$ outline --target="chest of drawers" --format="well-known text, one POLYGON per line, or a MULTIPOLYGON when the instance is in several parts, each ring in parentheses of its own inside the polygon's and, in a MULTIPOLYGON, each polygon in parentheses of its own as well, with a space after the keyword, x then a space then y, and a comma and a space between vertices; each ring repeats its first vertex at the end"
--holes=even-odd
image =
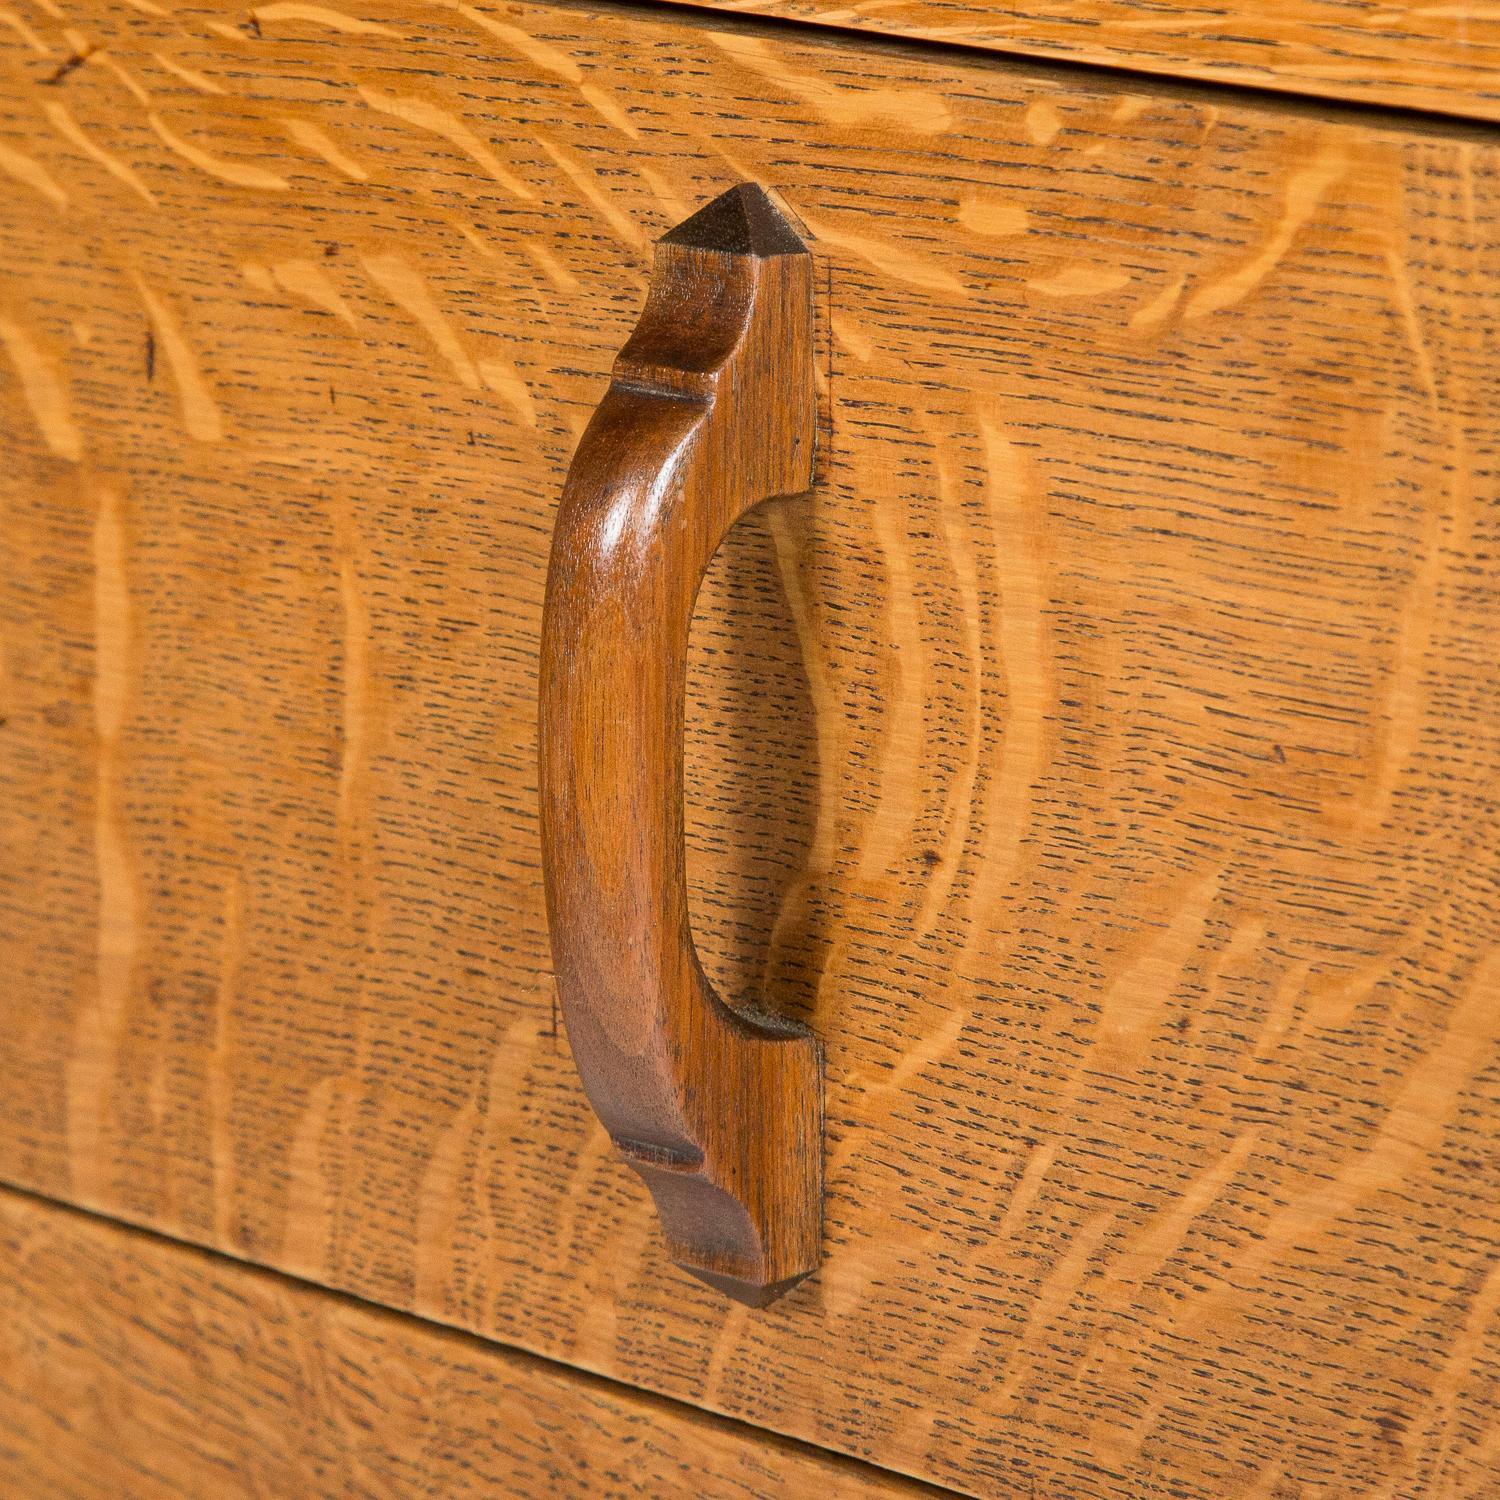
MULTIPOLYGON (((1500 1372, 1500 962, 1496 962, 1500 576, 1499 139, 1446 52, 1346 89, 1256 53, 1279 89, 1348 93, 1456 117, 1139 76, 674 7, 88 4, 0 13, 5 576, 0 581, 1 1257, 12 1286, 0 1466, 11 1494, 919 1493, 924 1484, 981 1496, 1484 1495, 1500 1484, 1493 1399, 1500 1372), (544 896, 536 733, 544 593, 563 478, 645 301, 655 241, 737 183, 762 185, 811 253, 812 488, 740 519, 708 564, 683 658, 687 915, 706 978, 725 1001, 804 1023, 822 1048, 821 1218, 815 1272, 765 1309, 749 1309, 673 1267, 651 1201, 588 1105, 560 1015, 544 896)), ((1090 61, 1143 64, 1118 30, 1098 20, 1090 61)), ((936 28, 869 8, 834 25, 936 28)))

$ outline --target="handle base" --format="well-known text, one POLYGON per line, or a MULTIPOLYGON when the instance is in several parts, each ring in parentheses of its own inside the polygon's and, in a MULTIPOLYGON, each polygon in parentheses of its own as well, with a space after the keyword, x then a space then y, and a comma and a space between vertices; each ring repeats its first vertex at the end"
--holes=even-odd
POLYGON ((767 1307, 792 1290, 811 1275, 816 1266, 778 1282, 763 1284, 739 1279, 675 1260, 675 1264, 719 1292, 737 1302, 758 1309, 767 1307))

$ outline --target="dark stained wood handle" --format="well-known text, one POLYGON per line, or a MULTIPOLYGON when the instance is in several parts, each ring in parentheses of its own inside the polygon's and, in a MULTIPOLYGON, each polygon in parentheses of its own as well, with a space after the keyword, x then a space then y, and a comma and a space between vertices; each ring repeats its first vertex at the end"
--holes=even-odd
POLYGON ((553 539, 544 613, 540 699, 540 781, 545 878, 555 972, 569 1040, 589 1098, 618 1148, 650 1187, 676 1263, 741 1301, 763 1306, 807 1275, 816 1265, 822 1200, 822 1068, 818 1041, 794 1022, 728 1009, 704 977, 690 934, 683 835, 683 728, 685 661, 691 617, 700 582, 723 536, 743 513, 765 499, 804 492, 811 484, 814 423, 811 256, 762 190, 745 184, 715 200, 659 242, 645 310, 615 365, 612 384, 583 435, 564 488, 553 539))

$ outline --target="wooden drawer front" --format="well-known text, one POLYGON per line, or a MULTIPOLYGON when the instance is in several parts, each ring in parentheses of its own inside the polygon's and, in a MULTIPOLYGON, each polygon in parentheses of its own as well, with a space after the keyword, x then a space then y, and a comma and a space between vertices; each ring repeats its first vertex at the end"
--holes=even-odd
POLYGON ((117 1500, 121 1497, 340 1496, 545 1497, 721 1497, 726 1500, 813 1493, 835 1500, 922 1495, 927 1489, 840 1459, 299 1283, 20 1195, 0 1193, 0 1484, 11 1500, 117 1500))
POLYGON ((518 6, 448 13, 377 4, 356 13, 304 7, 72 14, 96 53, 46 88, 22 56, 0 103, 4 201, 4 674, 0 1174, 25 1185, 979 1494, 1107 1495, 1475 1490, 1496 1463, 1483 1433, 1497 1350, 1496 666, 1496 149, 1483 140, 1200 102, 642 14, 518 6), (551 512, 568 456, 640 305, 650 238, 739 178, 776 186, 817 245, 828 431, 816 497, 755 517, 715 564, 695 633, 691 725, 698 938, 718 987, 807 1016, 829 1049, 825 1269, 767 1314, 735 1309, 664 1264, 648 1200, 592 1123, 553 1013, 534 819, 535 659, 551 512))
POLYGON ((1203 79, 1492 120, 1500 119, 1500 17, 1491 7, 1470 1, 1435 6, 1414 0, 1259 0, 1231 6, 1187 0, 1013 0, 751 0, 707 0, 727 11, 759 13, 1031 56, 1126 68, 1187 79, 1203 79))

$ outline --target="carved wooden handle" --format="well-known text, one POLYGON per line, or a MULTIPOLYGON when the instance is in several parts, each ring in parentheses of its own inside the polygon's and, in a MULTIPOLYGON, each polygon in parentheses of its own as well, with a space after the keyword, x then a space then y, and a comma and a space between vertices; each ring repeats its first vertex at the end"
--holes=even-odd
POLYGON ((693 605, 704 573, 726 531, 755 503, 810 487, 814 433, 811 256, 762 190, 745 184, 721 196, 659 242, 645 310, 615 365, 612 384, 584 434, 566 480, 552 544, 541 655, 540 780, 545 878, 555 972, 571 1047, 589 1097, 618 1148, 651 1188, 674 1260, 736 1299, 763 1306, 807 1275, 816 1265, 822 1198, 821 1055, 816 1040, 801 1025, 726 1008, 702 973, 689 929, 683 834, 683 724, 685 659, 693 605))

